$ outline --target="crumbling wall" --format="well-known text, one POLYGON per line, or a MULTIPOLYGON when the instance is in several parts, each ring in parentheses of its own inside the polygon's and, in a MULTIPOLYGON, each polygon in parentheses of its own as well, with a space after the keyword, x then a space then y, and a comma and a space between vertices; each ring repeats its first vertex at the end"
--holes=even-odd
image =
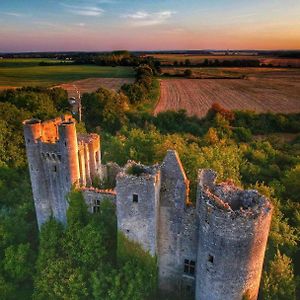
POLYGON ((113 190, 103 190, 91 187, 89 188, 81 188, 81 191, 85 201, 88 207, 89 213, 93 213, 97 212, 97 210, 100 204, 105 200, 111 201, 111 202, 115 204, 116 202, 116 192, 113 190))
POLYGON ((215 184, 215 180, 216 174, 210 170, 202 170, 199 174, 199 186, 197 200, 197 210, 199 217, 199 240, 197 266, 196 299, 227 300, 240 300, 245 294, 252 300, 257 299, 264 257, 270 226, 272 210, 272 206, 266 198, 258 194, 257 191, 244 191, 236 187, 231 183, 215 184))
POLYGON ((178 294, 181 292, 182 288, 188 281, 192 281, 191 288, 193 289, 194 277, 184 278, 184 259, 196 261, 197 238, 197 219, 195 215, 195 209, 189 205, 189 201, 188 197, 189 189, 188 181, 178 155, 175 151, 169 150, 161 166, 161 193, 159 215, 159 247, 158 252, 159 274, 159 283, 160 289, 178 294))
POLYGON ((117 198, 117 214, 118 228, 127 238, 140 244, 142 248, 153 256, 155 256, 157 252, 157 228, 160 182, 160 171, 155 168, 150 168, 130 162, 129 162, 122 171, 118 174, 116 188, 117 198), (144 173, 138 174, 130 174, 129 171, 133 165, 138 165, 139 167, 144 169, 144 173))

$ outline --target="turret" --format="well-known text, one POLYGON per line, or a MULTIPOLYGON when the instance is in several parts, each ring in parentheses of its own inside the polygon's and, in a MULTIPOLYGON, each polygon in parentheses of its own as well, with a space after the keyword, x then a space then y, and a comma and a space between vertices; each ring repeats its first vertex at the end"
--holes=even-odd
POLYGON ((264 258, 271 220, 272 210, 272 206, 268 200, 256 191, 252 190, 243 190, 235 186, 230 182, 215 184, 216 174, 211 170, 201 170, 199 173, 199 183, 197 199, 197 211, 199 219, 199 236, 196 279, 196 299, 225 300, 241 300, 244 296, 251 300, 257 300, 264 258))
POLYGON ((65 170, 65 175, 67 183, 67 187, 69 188, 73 185, 78 185, 80 176, 78 156, 78 148, 76 130, 74 121, 70 121, 66 122, 62 122, 59 126, 59 137, 60 149, 62 156, 62 162, 64 166, 65 170))
POLYGON ((100 171, 101 173, 101 158, 100 143, 100 139, 99 135, 95 134, 90 134, 89 137, 88 149, 89 151, 90 170, 91 176, 92 178, 99 177, 101 176, 100 171))
POLYGON ((48 187, 45 176, 44 171, 43 165, 40 153, 40 140, 42 133, 42 128, 41 121, 36 119, 30 119, 23 122, 24 135, 25 141, 27 158, 31 181, 32 191, 34 200, 37 219, 38 224, 39 228, 48 218, 52 214, 51 204, 49 200, 48 187))

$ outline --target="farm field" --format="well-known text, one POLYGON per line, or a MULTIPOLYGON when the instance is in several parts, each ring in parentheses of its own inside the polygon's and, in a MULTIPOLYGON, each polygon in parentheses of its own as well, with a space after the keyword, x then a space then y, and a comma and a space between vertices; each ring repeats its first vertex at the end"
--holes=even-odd
POLYGON ((98 88, 103 87, 110 89, 112 89, 116 91, 119 90, 122 85, 126 83, 131 83, 135 80, 132 78, 89 78, 87 79, 79 80, 59 85, 56 87, 60 87, 64 89, 68 92, 68 96, 71 97, 76 97, 78 96, 76 91, 76 87, 80 92, 81 94, 86 93, 90 93, 96 91, 98 88))
MULTIPOLYGON (((261 68, 263 67, 255 68, 248 68, 244 67, 240 68, 228 67, 226 68, 222 67, 206 68, 198 67, 190 68, 193 74, 192 78, 193 77, 197 77, 199 78, 210 79, 223 77, 232 78, 237 78, 244 77, 250 79, 259 79, 266 78, 273 79, 277 78, 287 79, 288 77, 293 78, 294 76, 298 77, 300 73, 300 69, 296 69, 268 68, 261 68)), ((183 75, 185 70, 188 68, 184 67, 180 67, 176 68, 170 67, 163 67, 162 72, 170 75, 181 74, 183 75)))
POLYGON ((91 65, 67 65, 39 66, 39 62, 44 61, 49 61, 46 59, 2 59, 0 62, 0 89, 4 89, 10 87, 35 86, 40 86, 47 87, 71 81, 89 78, 123 78, 134 77, 134 72, 132 68, 128 67, 106 67, 91 65))
POLYGON ((204 117, 212 104, 216 102, 228 109, 237 110, 249 110, 259 112, 293 113, 300 112, 300 70, 292 70, 295 72, 268 72, 257 75, 253 74, 246 79, 164 79, 160 81, 161 89, 160 99, 155 109, 154 113, 156 114, 162 111, 185 109, 189 115, 196 115, 199 117, 204 117))
POLYGON ((261 63, 267 64, 271 63, 275 66, 287 66, 300 67, 300 59, 298 58, 293 59, 289 58, 268 57, 264 56, 254 55, 209 55, 187 54, 154 54, 150 55, 160 60, 162 65, 173 64, 175 60, 179 63, 185 61, 186 59, 190 59, 191 64, 195 64, 202 63, 207 59, 211 61, 217 60, 221 61, 228 60, 260 60, 261 63))

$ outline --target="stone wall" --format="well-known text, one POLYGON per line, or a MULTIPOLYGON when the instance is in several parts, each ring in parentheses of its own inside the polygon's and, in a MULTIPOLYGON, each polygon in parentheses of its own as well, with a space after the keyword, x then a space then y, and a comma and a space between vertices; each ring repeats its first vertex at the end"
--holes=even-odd
POLYGON ((88 206, 88 209, 90 213, 95 213, 100 205, 104 200, 108 200, 115 204, 116 202, 116 195, 115 191, 111 190, 104 190, 93 188, 81 188, 81 191, 85 201, 88 206))
POLYGON ((158 228, 158 216, 159 202, 160 180, 160 171, 156 168, 148 168, 144 166, 130 162, 125 167, 118 175, 116 188, 117 198, 117 214, 118 228, 125 236, 131 240, 139 243, 144 250, 148 252, 153 256, 157 254, 158 228), (130 170, 135 165, 143 170, 141 174, 130 174, 130 170))
POLYGON ((197 237, 197 228, 195 210, 189 204, 188 194, 189 190, 188 181, 178 155, 175 151, 168 151, 166 156, 161 166, 161 193, 159 215, 159 247, 158 251, 159 273, 159 285, 162 290, 180 294, 183 286, 185 286, 187 280, 192 282, 190 286, 194 289, 194 276, 184 277, 184 259, 196 261, 197 237))

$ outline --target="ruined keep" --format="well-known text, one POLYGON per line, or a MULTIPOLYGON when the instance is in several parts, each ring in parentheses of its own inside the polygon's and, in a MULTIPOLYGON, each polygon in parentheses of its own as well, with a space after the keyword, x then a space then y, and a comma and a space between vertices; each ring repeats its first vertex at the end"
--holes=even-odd
POLYGON ((27 157, 37 218, 39 227, 52 215, 57 219, 64 223, 66 222, 66 214, 67 206, 66 195, 70 190, 73 185, 91 186, 93 178, 97 177, 101 177, 101 166, 100 139, 98 135, 92 134, 82 136, 76 134, 75 121, 70 115, 65 115, 56 119, 43 122, 37 119, 25 120, 23 123, 27 157))
POLYGON ((272 207, 269 201, 255 190, 242 190, 230 182, 216 183, 216 173, 211 170, 199 170, 196 206, 189 200, 189 183, 179 157, 175 151, 169 149, 162 163, 150 167, 131 161, 122 168, 113 163, 101 166, 100 139, 96 133, 82 136, 76 134, 75 122, 69 115, 49 121, 30 120, 24 121, 24 134, 36 212, 39 226, 52 215, 62 222, 66 222, 67 194, 73 185, 81 186, 82 193, 91 213, 98 213, 102 199, 109 199, 116 204, 118 228, 127 238, 140 244, 144 250, 157 257, 159 277, 159 287, 162 293, 176 293, 182 299, 186 297, 203 300, 241 300, 244 296, 252 300, 257 299, 264 257, 271 221, 272 207), (100 190, 92 187, 92 180, 97 177, 116 183, 114 190, 100 190))

